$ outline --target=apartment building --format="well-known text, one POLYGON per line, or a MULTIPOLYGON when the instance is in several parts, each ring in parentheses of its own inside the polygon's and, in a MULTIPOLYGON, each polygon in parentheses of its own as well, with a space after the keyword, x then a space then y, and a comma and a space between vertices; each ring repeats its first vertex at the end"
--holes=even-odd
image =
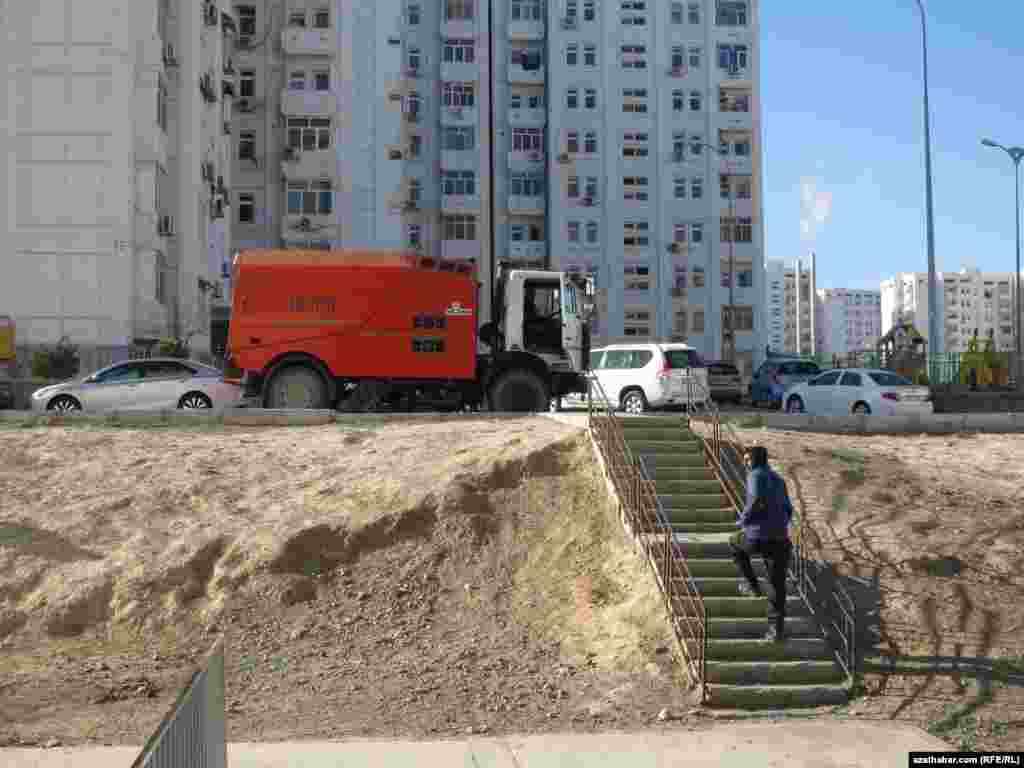
POLYGON ((102 0, 86 3, 43 0, 30 3, 0 3, 4 44, 0 48, 0 104, 0 173, 6 181, 6 204, 0 207, 0 239, 5 245, 4 278, 0 283, 0 313, 15 316, 18 346, 29 348, 66 337, 80 346, 84 360, 108 362, 170 334, 189 338, 196 354, 207 355, 211 346, 211 315, 224 291, 220 280, 230 241, 230 219, 225 215, 230 175, 228 164, 232 88, 227 56, 237 24, 226 4, 193 0, 140 0, 130 3, 102 0))
POLYGON ((816 352, 826 355, 842 355, 862 351, 874 351, 881 334, 881 291, 842 289, 818 289, 816 293, 816 322, 815 326, 816 352))
POLYGON ((807 355, 815 355, 816 321, 815 303, 816 289, 815 255, 812 251, 807 267, 799 259, 791 266, 783 260, 771 259, 766 262, 764 271, 765 291, 763 322, 766 328, 766 344, 774 352, 807 355))
POLYGON ((498 260, 568 270, 593 276, 598 292, 595 342, 638 338, 687 339, 711 358, 728 352, 728 309, 732 300, 737 357, 749 365, 760 348, 763 295, 759 77, 755 0, 709 0, 655 3, 644 0, 398 0, 299 0, 285 4, 246 0, 236 7, 240 25, 238 64, 241 80, 237 118, 235 247, 288 245, 300 247, 409 246, 440 260, 476 258, 482 267, 481 316, 487 318, 491 268, 498 260))

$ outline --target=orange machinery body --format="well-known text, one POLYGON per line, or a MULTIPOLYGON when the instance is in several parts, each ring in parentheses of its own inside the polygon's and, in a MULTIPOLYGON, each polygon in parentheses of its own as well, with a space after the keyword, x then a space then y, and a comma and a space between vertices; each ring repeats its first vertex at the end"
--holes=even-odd
POLYGON ((351 250, 335 251, 252 250, 239 253, 235 258, 228 348, 234 365, 244 371, 265 372, 285 353, 306 353, 322 361, 333 376, 346 379, 474 379, 476 372, 476 274, 469 262, 443 271, 433 262, 407 253, 351 250))

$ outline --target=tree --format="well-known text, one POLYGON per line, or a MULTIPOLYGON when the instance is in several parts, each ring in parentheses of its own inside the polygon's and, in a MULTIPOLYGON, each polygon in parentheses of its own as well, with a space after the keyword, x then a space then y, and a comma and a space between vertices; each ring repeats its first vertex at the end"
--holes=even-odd
POLYGON ((67 336, 63 336, 53 348, 43 348, 35 352, 32 358, 31 365, 32 375, 37 378, 55 380, 64 380, 72 378, 79 372, 80 362, 77 346, 72 344, 67 336))

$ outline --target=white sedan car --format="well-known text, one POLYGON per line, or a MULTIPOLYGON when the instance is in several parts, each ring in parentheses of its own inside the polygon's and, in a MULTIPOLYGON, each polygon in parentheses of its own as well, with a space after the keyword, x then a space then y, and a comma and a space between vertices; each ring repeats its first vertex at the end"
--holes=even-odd
POLYGON ((148 358, 117 363, 90 375, 37 390, 32 394, 31 407, 37 411, 86 411, 97 412, 115 410, 205 409, 230 407, 238 404, 241 390, 238 385, 225 381, 219 369, 193 361, 174 358, 148 358))
POLYGON ((786 413, 805 413, 811 415, 840 416, 854 414, 889 416, 913 414, 932 414, 933 407, 929 388, 915 385, 909 380, 890 371, 860 368, 829 370, 808 381, 791 386, 782 397, 786 413))

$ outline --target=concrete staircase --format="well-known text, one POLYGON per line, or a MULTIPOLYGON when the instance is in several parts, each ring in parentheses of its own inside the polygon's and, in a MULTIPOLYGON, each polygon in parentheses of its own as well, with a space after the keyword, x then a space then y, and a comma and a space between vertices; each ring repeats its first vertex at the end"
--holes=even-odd
MULTIPOLYGON (((699 439, 687 429, 685 417, 619 417, 632 455, 642 457, 656 485, 658 496, 672 529, 676 552, 685 557, 694 586, 704 600, 708 619, 706 671, 709 704, 716 707, 754 710, 793 707, 802 708, 843 703, 849 698, 845 674, 832 655, 801 598, 796 597, 792 582, 787 590, 786 642, 776 643, 762 639, 769 628, 767 598, 743 596, 739 591, 742 578, 732 559, 727 537, 736 530, 736 513, 704 457, 699 439)), ((763 561, 757 557, 753 563, 760 579, 767 577, 763 561)))

